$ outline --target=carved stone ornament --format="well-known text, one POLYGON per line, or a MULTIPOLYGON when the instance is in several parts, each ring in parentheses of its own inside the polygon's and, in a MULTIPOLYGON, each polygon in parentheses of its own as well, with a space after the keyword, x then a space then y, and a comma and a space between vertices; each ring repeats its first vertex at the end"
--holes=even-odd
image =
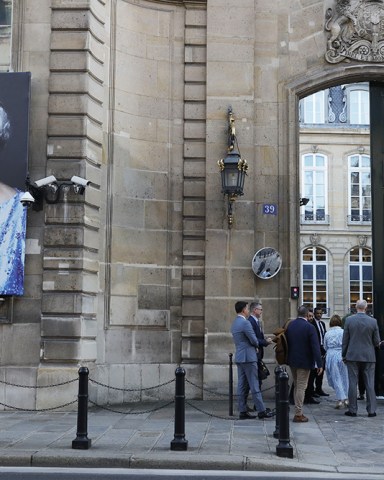
POLYGON ((319 245, 321 239, 319 235, 317 234, 312 234, 311 233, 310 238, 311 245, 315 246, 319 245))
POLYGON ((359 245, 361 247, 365 247, 367 244, 368 237, 366 235, 362 235, 358 237, 359 245))
POLYGON ((328 8, 326 12, 325 25, 325 31, 330 32, 327 44, 327 51, 325 55, 325 59, 332 64, 341 62, 347 58, 363 62, 384 62, 384 5, 383 0, 335 0, 335 4, 334 8, 328 8))

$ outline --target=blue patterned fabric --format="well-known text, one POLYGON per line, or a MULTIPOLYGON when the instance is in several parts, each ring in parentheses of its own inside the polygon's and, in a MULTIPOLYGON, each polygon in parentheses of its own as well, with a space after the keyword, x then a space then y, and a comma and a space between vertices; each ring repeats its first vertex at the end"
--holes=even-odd
POLYGON ((25 249, 26 223, 26 210, 20 202, 21 192, 17 190, 14 196, 0 205, 0 295, 23 295, 24 291, 24 271, 25 249))
POLYGON ((326 351, 326 373, 329 386, 335 390, 337 400, 344 400, 348 398, 348 373, 346 365, 342 360, 342 348, 343 328, 336 326, 329 329, 326 333, 324 339, 324 347, 326 351))

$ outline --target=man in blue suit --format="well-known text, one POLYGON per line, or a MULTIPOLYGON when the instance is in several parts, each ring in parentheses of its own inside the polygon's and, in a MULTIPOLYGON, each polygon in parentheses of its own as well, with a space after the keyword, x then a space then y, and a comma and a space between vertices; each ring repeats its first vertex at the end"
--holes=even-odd
MULTIPOLYGON (((312 324, 308 322, 309 312, 307 306, 300 306, 298 310, 298 318, 289 322, 286 332, 286 336, 288 344, 288 358, 287 363, 290 367, 294 384, 295 415, 293 421, 299 423, 308 422, 308 418, 303 413, 303 406, 304 398, 310 372, 317 365, 322 365, 322 360, 318 336, 315 328, 312 324)), ((317 368, 317 375, 322 374, 323 368, 317 368)))
POLYGON ((235 363, 237 364, 238 378, 238 385, 237 390, 239 414, 239 419, 251 419, 258 418, 248 414, 245 398, 246 391, 249 386, 258 415, 260 419, 273 417, 272 413, 266 409, 262 397, 259 386, 257 360, 257 349, 259 345, 257 338, 248 319, 249 313, 249 307, 247 302, 239 301, 235 305, 235 310, 237 315, 231 327, 231 331, 236 348, 235 357, 235 363))

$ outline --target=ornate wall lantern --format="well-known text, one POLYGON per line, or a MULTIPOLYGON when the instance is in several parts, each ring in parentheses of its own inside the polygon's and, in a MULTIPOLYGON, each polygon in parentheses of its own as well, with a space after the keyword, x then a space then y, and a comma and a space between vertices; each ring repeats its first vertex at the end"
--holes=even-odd
POLYGON ((245 177, 248 167, 246 160, 241 159, 239 148, 235 131, 234 118, 231 107, 228 108, 228 146, 227 155, 225 158, 218 161, 219 168, 220 168, 222 184, 222 193, 227 196, 228 208, 228 227, 231 228, 233 224, 233 204, 237 197, 244 195, 244 183, 245 177))

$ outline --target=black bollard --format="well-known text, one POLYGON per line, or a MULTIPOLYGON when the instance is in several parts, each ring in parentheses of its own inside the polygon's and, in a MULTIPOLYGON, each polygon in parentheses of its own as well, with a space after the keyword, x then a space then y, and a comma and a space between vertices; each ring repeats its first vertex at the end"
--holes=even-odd
POLYGON ((170 450, 187 451, 188 442, 185 438, 185 371, 182 367, 178 367, 175 372, 176 377, 175 390, 175 414, 174 435, 174 439, 171 441, 170 450))
POLYGON ((289 387, 288 383, 289 377, 286 371, 282 371, 279 376, 279 443, 276 448, 276 452, 277 456, 282 457, 289 458, 293 458, 293 448, 290 444, 289 427, 289 387))
POLYGON ((79 372, 78 405, 77 428, 77 434, 76 438, 72 442, 72 449, 86 449, 90 448, 91 444, 91 439, 88 439, 87 425, 88 423, 88 379, 89 371, 87 367, 80 367, 79 372))
POLYGON ((280 417, 279 419, 280 403, 279 381, 279 375, 285 370, 279 364, 275 369, 274 371, 275 375, 275 430, 273 434, 274 438, 279 438, 279 425, 280 417))
POLYGON ((231 352, 229 355, 229 416, 233 416, 233 359, 233 355, 231 352))

